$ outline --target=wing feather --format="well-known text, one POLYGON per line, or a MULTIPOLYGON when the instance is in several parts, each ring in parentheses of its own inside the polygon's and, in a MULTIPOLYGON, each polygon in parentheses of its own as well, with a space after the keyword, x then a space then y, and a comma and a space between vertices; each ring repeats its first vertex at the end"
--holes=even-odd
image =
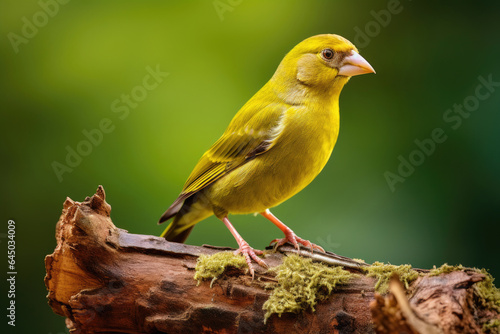
POLYGON ((287 109, 285 105, 276 103, 256 111, 243 108, 235 117, 225 132, 207 152, 202 157, 192 172, 185 184, 181 196, 188 193, 193 194, 209 185, 222 177, 234 169, 242 165, 256 156, 264 153, 270 149, 278 139, 283 127, 283 115, 287 109))

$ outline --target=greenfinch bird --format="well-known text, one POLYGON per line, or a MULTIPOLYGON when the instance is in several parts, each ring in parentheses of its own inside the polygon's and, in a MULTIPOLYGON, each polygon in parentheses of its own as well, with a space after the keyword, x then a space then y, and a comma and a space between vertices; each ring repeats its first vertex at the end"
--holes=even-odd
POLYGON ((268 210, 285 201, 306 187, 320 172, 328 161, 338 137, 339 129, 339 94, 351 76, 375 72, 371 65, 359 54, 357 48, 345 38, 332 34, 323 34, 308 38, 297 45, 284 57, 273 76, 237 113, 221 137, 203 155, 188 178, 180 195, 160 218, 159 224, 174 218, 161 236, 170 241, 184 242, 196 223, 212 215, 222 220, 237 241, 239 247, 236 253, 242 253, 245 257, 253 278, 254 272, 251 260, 266 268, 265 262, 259 257, 263 252, 252 248, 239 234, 228 219, 229 214, 240 214, 259 213, 277 226, 285 234, 284 238, 271 241, 278 246, 290 241, 297 249, 299 244, 322 251, 321 247, 299 237, 268 210))

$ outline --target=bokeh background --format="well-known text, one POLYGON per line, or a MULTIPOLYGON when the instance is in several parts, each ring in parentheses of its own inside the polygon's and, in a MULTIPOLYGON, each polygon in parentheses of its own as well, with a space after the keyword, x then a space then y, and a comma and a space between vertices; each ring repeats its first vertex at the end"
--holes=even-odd
MULTIPOLYGON (((319 177, 302 192, 273 211, 301 236, 345 256, 425 268, 446 263, 489 268, 493 276, 500 277, 499 253, 500 217, 500 86, 478 88, 480 77, 500 83, 500 4, 496 1, 455 1, 450 4, 414 1, 214 1, 103 1, 7 0, 1 2, 1 88, 2 178, 1 205, 2 210, 1 249, 6 263, 7 219, 15 220, 17 228, 17 326, 14 332, 66 333, 63 318, 52 313, 45 300, 43 258, 55 248, 54 230, 66 196, 79 201, 94 193, 99 184, 104 185, 115 225, 134 233, 159 235, 164 227, 155 225, 159 217, 177 196, 196 161, 222 133, 234 114, 271 76, 284 55, 301 40, 319 33, 338 33, 354 42, 378 74, 354 77, 344 89, 341 98, 341 132, 331 159, 319 177), (442 128, 447 138, 392 190, 386 180, 385 172, 398 173, 399 158, 418 157, 415 141, 429 138, 434 129, 442 128), (109 119, 111 129, 68 171, 57 177, 53 163, 66 164, 67 146, 74 150, 86 139, 84 132, 98 128, 103 119, 109 119), (140 96, 147 67, 168 73, 156 87, 140 96), (471 115, 445 120, 449 108, 466 102, 471 115), (121 99, 132 92, 140 97, 127 106, 121 99), (475 99, 476 89, 488 98, 475 99)), ((232 220, 241 234, 254 248, 264 248, 272 238, 281 237, 281 232, 262 217, 234 216, 232 220)), ((212 217, 196 226, 187 243, 237 246, 231 235, 221 223, 212 217)), ((7 307, 6 288, 2 289, 2 307, 7 307)))

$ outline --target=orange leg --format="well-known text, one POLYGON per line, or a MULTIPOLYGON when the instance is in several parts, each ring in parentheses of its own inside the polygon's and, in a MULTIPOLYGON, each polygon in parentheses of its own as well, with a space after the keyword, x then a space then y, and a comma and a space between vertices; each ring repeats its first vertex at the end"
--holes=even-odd
POLYGON ((243 239, 230 222, 226 216, 222 220, 226 226, 230 231, 237 242, 239 247, 235 252, 235 255, 242 253, 245 258, 249 268, 249 272, 251 273, 253 280, 254 276, 254 269, 250 259, 252 259, 256 262, 261 266, 267 268, 267 264, 260 258, 256 255, 262 255, 263 251, 254 249, 250 247, 248 243, 243 239))
POLYGON ((325 252, 323 248, 299 237, 288 227, 284 224, 275 216, 267 209, 266 211, 259 213, 263 216, 269 220, 274 224, 285 234, 285 238, 279 239, 274 239, 270 244, 276 243, 276 248, 284 244, 289 241, 294 245, 297 250, 299 250, 299 243, 311 249, 311 252, 313 249, 317 249, 323 252, 325 252))

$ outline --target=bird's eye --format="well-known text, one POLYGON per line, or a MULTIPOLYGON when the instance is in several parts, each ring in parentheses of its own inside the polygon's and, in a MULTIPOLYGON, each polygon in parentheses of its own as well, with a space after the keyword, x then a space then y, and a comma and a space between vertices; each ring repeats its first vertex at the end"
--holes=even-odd
POLYGON ((334 51, 330 49, 325 49, 321 51, 321 54, 324 59, 328 60, 332 59, 334 55, 334 51))

